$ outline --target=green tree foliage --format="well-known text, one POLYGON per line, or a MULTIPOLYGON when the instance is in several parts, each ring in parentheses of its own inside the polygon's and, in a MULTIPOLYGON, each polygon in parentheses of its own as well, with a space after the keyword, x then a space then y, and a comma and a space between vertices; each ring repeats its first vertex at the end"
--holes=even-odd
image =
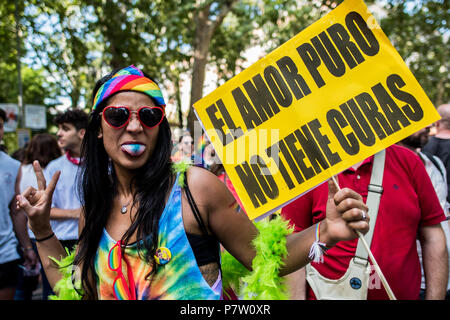
POLYGON ((14 14, 15 8, 14 1, 1 1, 0 4, 0 62, 7 64, 16 64, 16 52, 15 29, 15 23, 14 14))
MULTIPOLYGON (((18 73, 17 68, 18 56, 16 31, 15 8, 15 1, 8 1, 6 2, 0 2, 0 103, 17 103, 18 97, 18 73)), ((27 20, 24 17, 24 9, 26 4, 22 1, 17 1, 19 34, 19 43, 21 54, 20 60, 21 62, 21 75, 23 86, 23 99, 24 103, 33 104, 45 104, 45 98, 49 97, 54 89, 46 79, 46 75, 43 69, 24 62, 24 57, 27 53, 28 47, 24 44, 29 31, 23 23, 27 20)))
POLYGON ((449 51, 450 53, 449 40, 450 32, 448 24, 450 20, 449 2, 444 0, 406 1, 390 0, 386 7, 387 17, 382 20, 380 24, 383 30, 388 36, 397 50, 408 65, 410 69, 436 107, 441 104, 449 102, 449 93, 450 89, 449 74, 449 51))
MULTIPOLYGON (((21 63, 21 77, 23 100, 24 104, 35 104, 46 105, 46 98, 50 96, 54 89, 47 81, 46 76, 41 68, 33 68, 25 63, 23 58, 27 51, 24 39, 28 36, 28 30, 23 24, 24 21, 23 16, 26 4, 22 1, 0 1, 0 103, 18 103, 19 89, 18 70, 17 66, 18 60, 18 48, 20 48, 21 55, 20 59, 21 63), (16 20, 16 12, 19 19, 16 20), (16 35, 18 32, 19 38, 16 35)), ((18 148, 17 135, 13 132, 4 134, 3 141, 10 154, 18 148)))
MULTIPOLYGON (((244 53, 250 47, 261 46, 261 57, 292 37, 343 1, 341 0, 147 0, 21 0, 23 38, 29 40, 23 48, 28 51, 28 66, 47 78, 44 83, 37 81, 36 88, 44 84, 48 90, 45 94, 56 103, 61 96, 71 97, 72 107, 85 105, 89 109, 92 89, 95 81, 112 68, 127 66, 132 63, 144 69, 163 86, 168 103, 178 106, 178 123, 182 125, 181 102, 182 79, 189 78, 191 82, 190 106, 203 96, 205 68, 211 64, 218 72, 218 80, 221 84, 241 71, 245 62, 244 53)), ((433 101, 448 101, 448 1, 412 1, 381 0, 365 2, 369 4, 374 2, 386 9, 387 17, 381 21, 381 25, 433 101)), ((12 83, 15 63, 14 27, 14 1, 1 1, 0 6, 0 52, 3 58, 0 63, 1 76, 8 72, 8 83, 12 83)), ((190 112, 189 128, 195 118, 190 112)))
POLYGON ((180 89, 180 76, 190 68, 184 47, 189 40, 186 39, 189 24, 187 19, 190 1, 153 1, 149 0, 135 1, 123 1, 82 0, 82 5, 92 10, 92 18, 87 27, 94 36, 96 42, 102 46, 101 55, 101 65, 113 68, 120 68, 133 64, 143 69, 162 86, 164 82, 169 83, 171 90, 166 90, 169 100, 177 105, 181 112, 180 89))
POLYGON ((95 76, 96 64, 95 65, 96 47, 95 43, 91 38, 91 32, 88 25, 89 10, 83 6, 79 0, 70 0, 52 1, 28 0, 29 7, 25 12, 24 20, 26 21, 26 26, 30 33, 29 44, 33 51, 31 57, 35 64, 45 69, 50 81, 59 89, 60 95, 70 97, 72 108, 78 107, 81 99, 89 94, 87 89, 95 76))
MULTIPOLYGON (((38 70, 34 70, 27 66, 22 67, 23 96, 25 104, 33 104, 46 105, 45 98, 49 96, 53 88, 47 83, 45 75, 42 69, 38 70)), ((0 65, 0 103, 17 103, 18 91, 18 85, 17 87, 18 79, 16 64, 7 64, 2 62, 0 65)))

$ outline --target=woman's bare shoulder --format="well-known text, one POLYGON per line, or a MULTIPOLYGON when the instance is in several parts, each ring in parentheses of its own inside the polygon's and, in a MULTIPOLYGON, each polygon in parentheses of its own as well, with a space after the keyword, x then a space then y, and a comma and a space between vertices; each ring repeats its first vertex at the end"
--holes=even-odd
POLYGON ((188 172, 189 182, 192 180, 199 184, 207 184, 214 183, 217 181, 221 182, 220 181, 215 175, 206 169, 200 167, 194 166, 193 166, 188 169, 188 172))
POLYGON ((225 200, 229 202, 230 200, 234 199, 232 195, 227 188, 223 182, 216 176, 214 174, 203 168, 193 166, 189 168, 187 176, 189 188, 194 196, 211 205, 216 202, 220 202, 225 200))

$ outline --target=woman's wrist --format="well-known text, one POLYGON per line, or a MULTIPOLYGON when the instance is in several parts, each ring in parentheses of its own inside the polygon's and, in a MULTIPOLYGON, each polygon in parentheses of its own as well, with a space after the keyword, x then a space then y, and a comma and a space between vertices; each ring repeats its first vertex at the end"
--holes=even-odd
POLYGON ((50 234, 46 236, 41 238, 36 238, 36 240, 35 238, 36 242, 42 242, 47 240, 51 238, 55 235, 54 232, 51 232, 50 234))
POLYGON ((330 248, 334 246, 338 241, 331 237, 328 231, 328 225, 326 219, 320 222, 320 232, 319 236, 320 242, 324 243, 327 248, 330 248))
POLYGON ((31 231, 32 231, 36 239, 40 239, 45 238, 53 234, 53 231, 50 225, 49 225, 45 227, 33 228, 31 226, 31 231))

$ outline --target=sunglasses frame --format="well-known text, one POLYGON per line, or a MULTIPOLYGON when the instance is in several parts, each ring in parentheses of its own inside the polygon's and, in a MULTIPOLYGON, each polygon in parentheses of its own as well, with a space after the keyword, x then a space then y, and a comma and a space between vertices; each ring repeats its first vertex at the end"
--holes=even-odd
POLYGON ((129 107, 125 106, 106 106, 100 113, 100 114, 108 125, 113 128, 116 129, 120 129, 126 126, 129 122, 133 113, 136 113, 138 119, 142 126, 148 129, 151 129, 158 126, 163 120, 165 115, 165 112, 163 108, 159 106, 143 106, 139 108, 139 109, 135 111, 131 111, 129 107), (109 109, 107 108, 115 108, 113 109, 125 108, 129 113, 128 119, 121 125, 119 126, 115 126, 110 123, 104 115, 105 110, 109 109), (153 126, 147 126, 141 119, 139 115, 140 110, 145 108, 154 109, 159 109, 163 112, 161 118, 157 124, 153 126))
POLYGON ((129 300, 136 300, 135 287, 134 278, 131 270, 131 266, 125 256, 122 256, 122 249, 121 251, 122 243, 120 239, 110 250, 108 256, 108 266, 110 270, 116 272, 117 275, 113 282, 113 290, 114 296, 116 300, 120 300, 116 293, 115 287, 118 280, 122 281, 124 287, 129 300), (114 247, 118 247, 119 263, 118 268, 112 268, 110 264, 111 252, 112 254, 114 247), (127 272, 130 285, 126 280, 122 271, 122 259, 124 260, 127 266, 127 272))

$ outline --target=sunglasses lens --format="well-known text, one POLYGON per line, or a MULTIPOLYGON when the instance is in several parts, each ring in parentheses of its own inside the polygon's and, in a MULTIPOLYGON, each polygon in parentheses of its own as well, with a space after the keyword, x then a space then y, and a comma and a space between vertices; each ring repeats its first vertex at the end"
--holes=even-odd
POLYGON ((117 299, 118 300, 128 300, 130 299, 128 285, 123 277, 119 276, 118 276, 115 281, 113 285, 114 292, 117 299))
POLYGON ((129 112, 126 108, 122 107, 114 108, 116 107, 107 107, 103 112, 105 119, 111 126, 116 127, 120 127, 126 123, 129 118, 129 112))
POLYGON ((161 121, 164 115, 163 109, 155 107, 157 108, 141 108, 139 111, 139 117, 141 121, 145 126, 149 127, 153 127, 159 124, 161 121))
POLYGON ((117 270, 120 266, 121 255, 120 251, 120 247, 117 245, 116 245, 110 250, 108 263, 111 270, 117 270))

